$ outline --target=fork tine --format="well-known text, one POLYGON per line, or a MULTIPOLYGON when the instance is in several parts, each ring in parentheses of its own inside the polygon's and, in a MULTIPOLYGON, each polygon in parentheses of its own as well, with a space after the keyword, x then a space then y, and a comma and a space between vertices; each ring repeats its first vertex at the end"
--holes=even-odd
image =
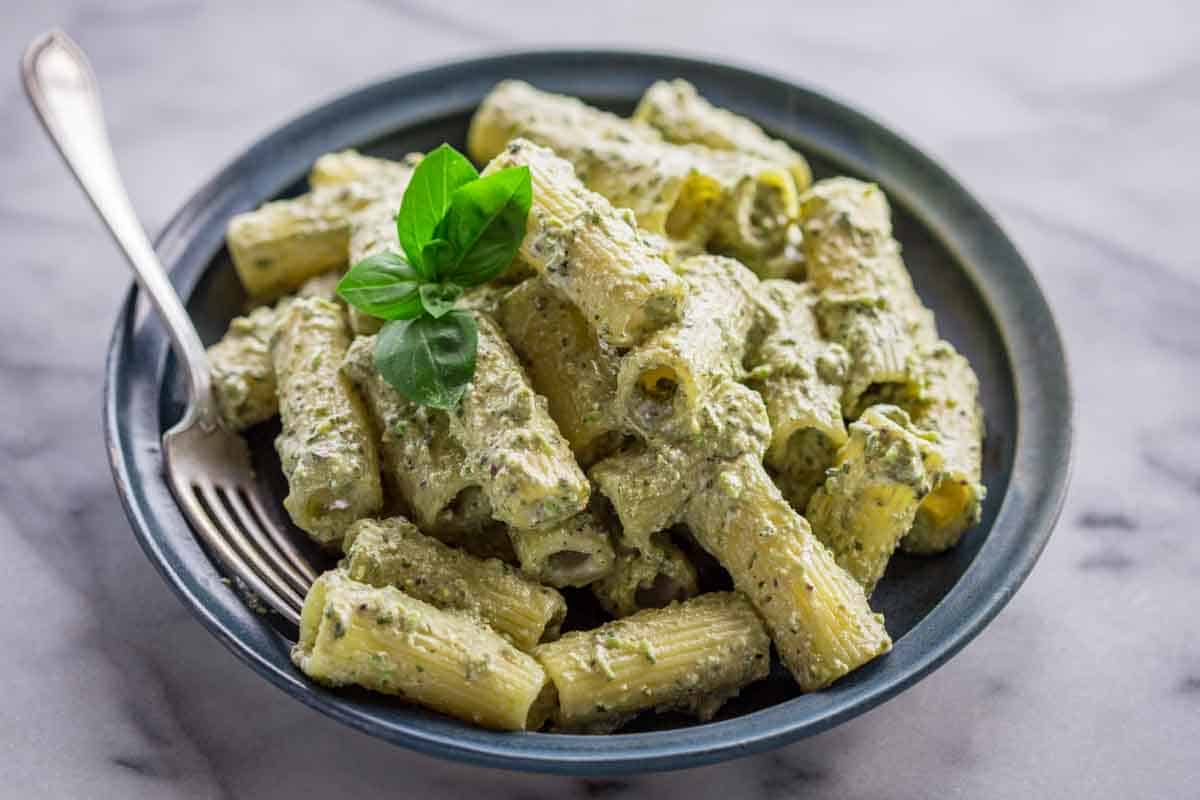
POLYGON ((275 523, 276 518, 267 512, 254 492, 240 488, 236 495, 248 505, 254 518, 275 544, 283 555, 304 580, 303 591, 307 592, 308 587, 317 579, 317 573, 288 537, 282 531, 281 526, 275 523))
POLYGON ((281 597, 263 580, 222 535, 206 507, 207 503, 197 486, 172 480, 177 500, 184 505, 186 514, 205 545, 220 561, 228 571, 238 578, 253 592, 259 596, 278 613, 293 623, 299 625, 299 607, 281 597))
POLYGON ((215 486, 211 484, 197 484, 198 494, 209 508, 210 516, 215 517, 221 531, 244 561, 249 563, 254 572, 271 588, 273 594, 284 599, 289 607, 300 609, 303 605, 303 598, 277 574, 245 536, 242 530, 232 519, 215 486))
POLYGON ((306 579, 280 550, 277 539, 267 533, 247 506, 241 496, 241 492, 236 489, 223 488, 219 490, 251 543, 256 544, 259 550, 283 577, 287 580, 291 587, 302 594, 306 593, 313 579, 306 579))

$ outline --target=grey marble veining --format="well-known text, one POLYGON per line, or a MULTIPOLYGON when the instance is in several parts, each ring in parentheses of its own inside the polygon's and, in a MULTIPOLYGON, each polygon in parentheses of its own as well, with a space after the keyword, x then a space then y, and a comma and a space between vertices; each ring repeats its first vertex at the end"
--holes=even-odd
POLYGON ((317 101, 383 74, 466 55, 529 46, 624 45, 711 55, 775 72, 848 99, 936 155, 994 210, 1031 262, 1063 326, 1078 400, 1075 478, 1062 522, 1037 569, 1007 609, 964 653, 901 697, 829 733, 763 756, 680 773, 615 780, 577 780, 501 773, 436 761, 385 745, 326 719, 276 691, 233 658, 176 601, 135 545, 111 484, 100 432, 99 408, 104 345, 130 278, 33 120, 15 79, 0 85, 0 226, 6 258, 0 304, 0 534, 5 560, 0 619, 0 797, 138 798, 343 796, 657 798, 1194 797, 1200 777, 1200 412, 1200 257, 1195 244, 1200 185, 1200 5, 1151 2, 804 4, 603 3, 322 2, 207 3, 177 2, 49 2, 6 6, 0 48, 14 62, 26 40, 51 25, 63 26, 89 50, 101 78, 115 146, 137 206, 152 231, 217 167, 261 133, 317 101))

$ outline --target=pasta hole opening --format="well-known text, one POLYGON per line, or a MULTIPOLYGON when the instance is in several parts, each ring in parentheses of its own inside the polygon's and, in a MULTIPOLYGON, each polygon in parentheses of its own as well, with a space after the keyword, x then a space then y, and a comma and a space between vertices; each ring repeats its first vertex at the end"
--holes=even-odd
POLYGON ((655 366, 639 375, 638 387, 642 395, 646 398, 657 403, 671 403, 679 389, 679 377, 676 371, 670 367, 664 366, 655 366))
POLYGON ((788 223, 797 218, 799 209, 798 196, 792 176, 784 172, 770 170, 753 177, 746 176, 733 191, 726 220, 721 223, 720 245, 734 254, 746 257, 757 257, 781 251, 786 243, 788 223))
POLYGON ((640 608, 662 608, 674 601, 683 601, 688 599, 689 594, 686 587, 668 575, 659 573, 650 584, 641 586, 636 590, 634 598, 636 605, 640 608))
POLYGON ((848 418, 857 419, 868 408, 875 405, 895 405, 911 413, 919 404, 919 388, 907 382, 902 381, 892 382, 873 382, 861 393, 851 409, 851 413, 848 418))
POLYGON ((609 430, 598 434, 576 448, 574 454, 581 467, 586 469, 597 462, 618 451, 624 443, 626 436, 620 431, 609 430))
POLYGON ((554 574, 571 575, 577 573, 586 567, 591 558, 591 554, 584 552, 569 550, 564 550, 551 554, 548 558, 546 563, 548 571, 554 574))
POLYGON ((470 486, 460 490, 438 515, 438 527, 447 531, 464 532, 481 531, 493 522, 491 503, 479 486, 470 486))
POLYGON ((669 238, 679 240, 703 239, 710 218, 720 199, 722 192, 719 184, 710 177, 699 175, 692 175, 685 182, 675 203, 669 211, 663 230, 669 238))
POLYGON ((527 714, 525 724, 525 730, 532 731, 540 730, 548 722, 557 716, 559 702, 557 689, 553 681, 547 678, 546 683, 531 705, 527 714))
POLYGON ((350 504, 347 500, 328 489, 322 489, 314 492, 306 498, 303 508, 305 517, 315 523, 327 518, 335 518, 342 512, 350 510, 350 504))
POLYGON ((806 427, 793 432, 787 441, 783 457, 779 465, 778 478, 782 492, 788 501, 803 514, 811 495, 825 482, 827 470, 833 465, 837 450, 831 438, 822 430, 812 427, 806 427))
POLYGON ((919 509, 921 513, 933 527, 938 528, 946 525, 963 511, 970 503, 971 488, 958 480, 948 479, 940 482, 923 500, 919 509))
POLYGON ((492 516, 493 510, 489 499, 478 486, 470 486, 461 490, 438 514, 432 528, 435 537, 453 546, 460 547, 473 555, 483 558, 494 557, 511 564, 515 561, 507 525, 492 516))
POLYGON ((799 209, 798 196, 793 179, 790 174, 778 171, 770 171, 760 174, 754 182, 747 209, 749 225, 758 237, 773 241, 781 236, 788 220, 797 218, 799 209))
POLYGON ((309 589, 301 614, 297 647, 298 651, 305 654, 311 653, 320 632, 321 625, 325 620, 325 606, 328 577, 322 576, 317 579, 309 589))

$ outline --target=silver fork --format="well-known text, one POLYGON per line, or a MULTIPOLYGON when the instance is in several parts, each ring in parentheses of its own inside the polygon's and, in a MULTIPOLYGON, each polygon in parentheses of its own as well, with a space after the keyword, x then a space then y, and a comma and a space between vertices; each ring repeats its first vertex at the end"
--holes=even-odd
POLYGON ((95 76, 82 49, 63 32, 52 31, 34 40, 27 48, 21 61, 21 75, 28 97, 51 139, 129 262, 140 285, 161 316, 186 375, 190 400, 182 419, 162 436, 166 471, 174 496, 202 542, 230 574, 277 612, 297 625, 305 593, 317 575, 293 544, 259 494, 245 441, 222 425, 212 395, 207 354, 197 332, 137 218, 119 174, 106 131, 95 76))

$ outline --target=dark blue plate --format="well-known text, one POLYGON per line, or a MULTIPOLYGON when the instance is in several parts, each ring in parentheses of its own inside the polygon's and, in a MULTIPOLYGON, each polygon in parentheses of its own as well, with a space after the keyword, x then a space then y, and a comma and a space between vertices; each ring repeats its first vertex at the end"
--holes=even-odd
MULTIPOLYGON (((307 682, 287 657, 294 629, 247 609, 194 539, 164 480, 159 438, 181 413, 181 389, 165 333, 155 317, 139 318, 137 290, 131 290, 109 348, 104 402, 106 433, 115 482, 141 546, 164 578, 217 638, 268 680, 308 705, 372 735, 437 756, 493 766, 564 773, 622 773, 687 767, 765 750, 835 726, 898 693, 950 658, 992 619, 1024 580, 1051 534, 1067 485, 1071 435, 1071 399, 1062 345, 1044 297, 1020 255, 989 214, 942 168, 899 137, 855 111, 813 91, 745 70, 669 56, 605 52, 544 52, 507 55, 445 66, 377 83, 319 107, 263 138, 210 181, 171 219, 156 245, 206 342, 215 340, 245 302, 222 241, 229 217, 275 197, 299 193, 311 162, 322 153, 352 146, 393 158, 447 141, 462 148, 470 115, 485 93, 501 78, 520 78, 627 114, 652 80, 683 76, 717 104, 751 117, 808 155, 818 176, 849 174, 878 181, 892 200, 896 230, 917 288, 937 316, 942 333, 969 357, 979 375, 987 420, 984 475, 989 491, 982 522, 953 552, 931 560, 897 556, 873 599, 896 643, 893 651, 823 692, 802 696, 780 670, 727 706, 717 720, 700 726, 675 717, 644 716, 631 732, 607 736, 494 733, 358 691, 330 691, 307 682)), ((267 429, 253 433, 264 481, 278 481, 267 429)))

